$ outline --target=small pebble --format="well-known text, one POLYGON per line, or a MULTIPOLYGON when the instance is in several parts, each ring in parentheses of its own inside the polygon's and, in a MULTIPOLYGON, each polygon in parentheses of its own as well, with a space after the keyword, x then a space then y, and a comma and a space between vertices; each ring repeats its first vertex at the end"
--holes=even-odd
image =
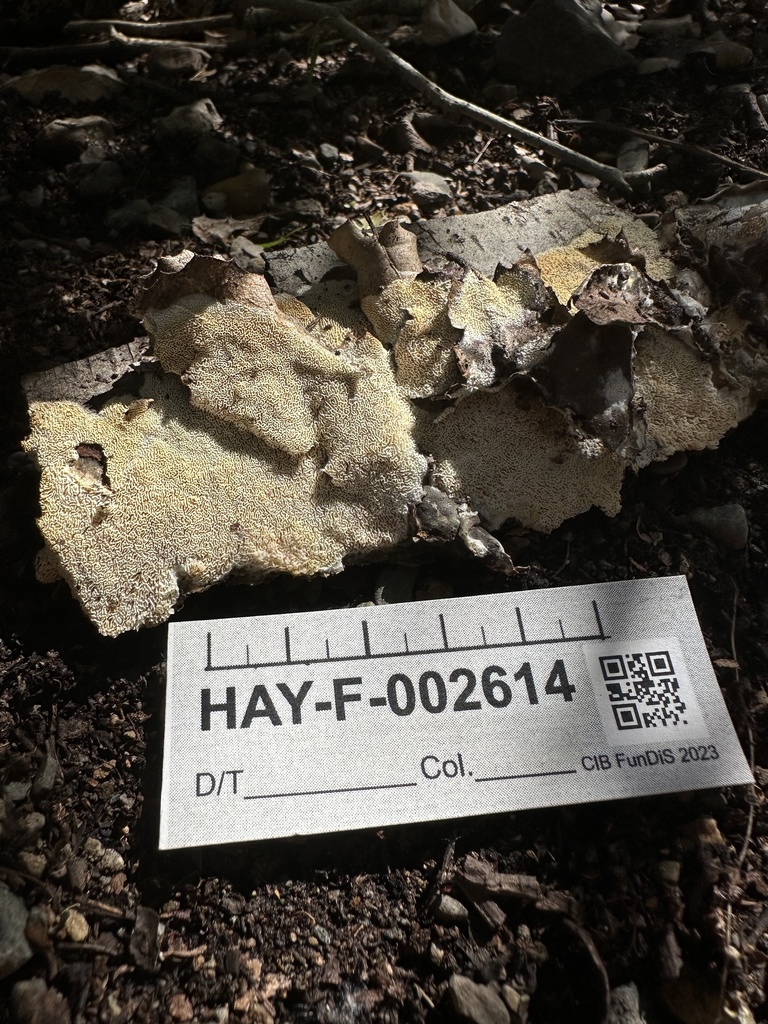
POLYGON ((0 979, 6 978, 25 964, 33 955, 25 934, 29 914, 23 900, 9 889, 4 883, 0 882, 0 979))
POLYGON ((741 550, 747 545, 749 533, 749 526, 746 513, 742 505, 735 503, 731 503, 709 508, 698 508, 688 513, 686 519, 694 527, 724 548, 731 550, 741 550))
POLYGON ((435 206, 443 204, 452 197, 453 193, 447 180, 441 176, 432 172, 417 171, 404 173, 403 176, 412 182, 412 198, 419 208, 430 209, 435 206))
POLYGON ((44 815, 39 812, 32 812, 22 816, 19 821, 19 828, 25 839, 28 842, 33 839, 42 831, 45 826, 46 820, 44 815))
POLYGON ((331 937, 328 931, 323 927, 317 924, 313 929, 313 934, 319 941, 323 945, 329 945, 331 942, 331 937))
POLYGON ((101 859, 101 866, 105 872, 115 873, 123 870, 125 866, 124 858, 116 850, 110 849, 105 849, 101 859))
POLYGON ((31 852, 25 851, 19 854, 19 862, 25 872, 34 878, 39 879, 41 878, 45 869, 47 862, 44 855, 31 852))
POLYGON ((44 951, 50 947, 50 940, 49 936, 51 925, 53 921, 53 914, 49 907, 38 904, 30 909, 25 931, 25 935, 31 946, 38 951, 44 951))
POLYGON ((66 998, 63 994, 53 987, 49 988, 43 978, 33 978, 17 982, 12 989, 10 1001, 12 1018, 18 1024, 69 1024, 71 1018, 66 998))
POLYGON ((657 873, 662 882, 671 885, 679 885, 681 874, 681 862, 676 860, 664 860, 657 863, 657 873))
POLYGON ((318 155, 321 161, 329 167, 338 162, 340 155, 338 148, 328 143, 322 143, 318 148, 318 155))
POLYGON ((439 898, 434 911, 434 916, 436 920, 443 924, 458 925, 465 923, 468 919, 469 913, 466 907, 453 897, 443 894, 439 898))
POLYGON ((170 1015, 174 1020, 184 1022, 193 1020, 194 1012, 192 1004, 189 998, 184 993, 176 993, 170 1000, 168 1009, 170 1015))
POLYGON ((89 931, 89 925, 83 914, 76 910, 71 909, 64 912, 62 916, 62 921, 66 935, 74 942, 82 942, 88 937, 89 931))
POLYGON ((510 1024, 510 1016, 507 1008, 499 995, 490 987, 476 983, 466 977, 454 974, 449 981, 448 994, 451 1006, 457 1016, 474 1024, 510 1024))
POLYGON ((429 956, 430 960, 435 966, 439 966, 442 962, 445 955, 444 951, 435 944, 431 942, 429 949, 429 956))
POLYGON ((640 1011, 639 993, 637 987, 633 982, 611 989, 607 1024, 644 1024, 644 1019, 640 1011))
POLYGON ((5 783, 3 789, 3 794, 6 799, 15 802, 21 802, 25 800, 30 792, 31 784, 29 781, 14 781, 5 783))
POLYGON ((203 98, 190 104, 174 108, 170 114, 156 122, 155 137, 160 144, 173 150, 179 143, 197 141, 211 131, 218 130, 223 121, 210 98, 203 98))
POLYGON ((521 1016, 520 1011, 525 997, 516 989, 512 985, 506 984, 502 986, 501 995, 511 1014, 521 1016))
POLYGON ((104 854, 104 848, 101 842, 96 837, 90 837, 85 840, 83 850, 86 855, 95 859, 100 859, 104 854))

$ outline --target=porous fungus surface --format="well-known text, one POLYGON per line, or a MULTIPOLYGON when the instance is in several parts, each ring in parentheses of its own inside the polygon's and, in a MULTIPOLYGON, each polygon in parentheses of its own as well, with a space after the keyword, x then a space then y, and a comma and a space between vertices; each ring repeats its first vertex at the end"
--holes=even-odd
POLYGON ((746 388, 715 382, 713 375, 716 365, 703 359, 697 351, 680 338, 656 328, 646 328, 637 339, 634 366, 635 397, 645 405, 648 428, 648 448, 638 464, 666 458, 679 450, 698 450, 716 447, 726 432, 734 427, 755 408, 755 399, 746 388))
POLYGON ((624 464, 596 439, 580 440, 574 437, 564 416, 535 397, 517 395, 511 385, 494 392, 477 392, 464 397, 437 417, 421 411, 417 420, 416 436, 420 447, 434 454, 433 482, 452 497, 467 498, 492 530, 511 518, 529 528, 549 533, 567 519, 596 505, 612 516, 619 511, 624 464))
POLYGON ((555 293, 560 302, 566 304, 571 296, 590 274, 603 264, 618 262, 621 257, 617 249, 617 240, 622 250, 641 253, 647 274, 655 281, 668 280, 674 272, 676 266, 661 249, 656 235, 643 223, 621 215, 603 217, 591 228, 583 232, 566 245, 553 247, 537 253, 535 259, 544 281, 555 293))
POLYGON ((406 538, 408 505, 420 493, 425 464, 410 438, 410 413, 389 382, 388 393, 377 394, 377 382, 383 377, 374 370, 368 380, 369 410, 349 399, 344 419, 328 430, 326 445, 297 456, 217 417, 192 408, 185 387, 171 375, 146 379, 141 400, 115 399, 97 414, 71 402, 33 403, 30 412, 32 431, 25 445, 41 465, 40 527, 57 566, 100 631, 108 636, 166 620, 182 594, 205 588, 233 573, 253 579, 275 572, 307 574, 340 570, 343 560, 391 546, 406 538), (84 469, 77 448, 84 442, 103 451, 104 469, 99 477, 84 469))
MULTIPOLYGON (((181 373, 194 405, 251 432, 273 446, 293 456, 304 455, 324 439, 330 427, 349 411, 350 396, 358 392, 362 368, 379 354, 381 346, 370 346, 367 353, 353 347, 330 349, 277 310, 248 307, 231 301, 221 303, 201 295, 186 297, 164 310, 149 309, 145 318, 154 342, 154 351, 165 367, 181 373), (180 365, 179 352, 190 353, 180 365)), ((370 396, 361 394, 358 401, 363 405, 370 396)))
MULTIPOLYGON (((70 401, 32 401, 28 448, 41 466, 41 528, 46 544, 37 564, 41 580, 64 576, 101 632, 111 635, 167 619, 181 596, 230 576, 255 581, 270 573, 323 574, 414 537, 443 536, 425 527, 441 493, 451 509, 452 536, 500 572, 513 569, 500 544, 486 532, 509 520, 545 533, 594 506, 616 515, 624 472, 683 450, 712 447, 768 393, 768 362, 751 312, 761 308, 754 295, 739 293, 719 308, 699 285, 669 290, 676 270, 647 226, 578 194, 565 205, 571 227, 559 232, 538 200, 537 246, 493 236, 492 247, 520 258, 479 272, 453 251, 423 269, 415 234, 393 224, 367 234, 351 224, 335 232, 329 243, 357 272, 359 280, 281 278, 302 293, 273 296, 265 280, 218 259, 182 255, 161 261, 144 294, 142 315, 165 373, 146 373, 138 396, 112 399, 97 413, 70 401), (595 222, 584 231, 584 206, 595 222)), ((728 218, 721 218, 745 255, 753 252, 751 224, 740 235, 728 218)), ((458 217, 449 238, 479 241, 458 217)), ((552 218, 561 216, 563 199, 554 195, 552 218)), ((524 232, 520 214, 508 222, 524 232)))
POLYGON ((361 306, 379 340, 392 349, 397 383, 405 396, 413 398, 441 395, 461 383, 454 348, 461 335, 451 324, 448 313, 448 302, 452 283, 447 280, 430 281, 398 280, 388 285, 378 294, 363 297, 361 306))

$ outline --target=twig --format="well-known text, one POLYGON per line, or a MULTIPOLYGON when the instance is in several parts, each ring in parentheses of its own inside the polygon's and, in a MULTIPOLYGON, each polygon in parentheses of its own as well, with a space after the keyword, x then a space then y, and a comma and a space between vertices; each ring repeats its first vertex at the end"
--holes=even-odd
POLYGON ((768 180, 768 173, 757 168, 739 162, 708 149, 694 144, 678 142, 644 130, 627 127, 608 122, 577 119, 560 119, 555 123, 583 127, 592 127, 640 138, 653 142, 684 153, 720 163, 740 172, 761 180, 768 180))
POLYGON ((107 19, 103 20, 78 20, 69 22, 63 30, 68 33, 81 35, 102 32, 108 33, 112 28, 123 32, 132 37, 163 39, 170 39, 179 34, 183 35, 197 33, 203 34, 206 30, 225 27, 232 23, 232 14, 165 22, 138 22, 107 19))
POLYGON ((226 50, 230 45, 226 42, 207 42, 203 44, 184 40, 172 39, 133 38, 125 35, 113 27, 110 31, 110 39, 127 52, 144 52, 148 50, 163 47, 191 47, 204 52, 210 50, 226 50))
POLYGON ((542 150, 560 159, 567 164, 596 177, 628 198, 633 195, 631 176, 576 152, 558 142, 553 141, 485 109, 455 96, 433 83, 415 68, 347 19, 337 8, 310 0, 259 0, 259 6, 269 10, 279 11, 285 16, 313 22, 328 20, 343 37, 354 42, 418 91, 444 110, 465 117, 515 138, 534 148, 542 150))

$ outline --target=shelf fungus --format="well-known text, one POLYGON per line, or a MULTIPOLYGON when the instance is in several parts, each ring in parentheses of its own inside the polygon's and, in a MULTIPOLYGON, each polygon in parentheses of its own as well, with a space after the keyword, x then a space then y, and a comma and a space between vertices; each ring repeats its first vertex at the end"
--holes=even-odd
POLYGON ((514 204, 497 212, 423 223, 410 231, 394 223, 369 231, 345 224, 323 245, 272 257, 268 268, 276 287, 226 261, 187 254, 161 260, 138 299, 152 350, 109 350, 107 385, 93 358, 29 379, 31 433, 24 444, 40 468, 40 579, 65 578, 98 630, 109 636, 166 620, 185 595, 226 579, 256 582, 274 573, 325 574, 417 541, 461 544, 499 571, 514 571, 495 532, 507 521, 544 532, 594 506, 616 515, 624 474, 680 450, 714 447, 768 392, 763 326, 748 311, 764 307, 733 287, 720 303, 703 284, 707 267, 677 269, 668 226, 658 239, 647 227, 586 192, 514 204), (131 373, 106 395, 121 366, 131 373))

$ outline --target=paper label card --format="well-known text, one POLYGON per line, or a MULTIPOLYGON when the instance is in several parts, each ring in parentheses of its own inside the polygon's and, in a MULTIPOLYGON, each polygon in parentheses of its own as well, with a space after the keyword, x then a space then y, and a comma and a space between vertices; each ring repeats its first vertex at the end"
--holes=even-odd
POLYGON ((753 779, 729 718, 707 654, 685 577, 667 577, 445 600, 257 617, 174 623, 169 628, 167 699, 160 838, 161 849, 246 841, 750 783, 753 779))

